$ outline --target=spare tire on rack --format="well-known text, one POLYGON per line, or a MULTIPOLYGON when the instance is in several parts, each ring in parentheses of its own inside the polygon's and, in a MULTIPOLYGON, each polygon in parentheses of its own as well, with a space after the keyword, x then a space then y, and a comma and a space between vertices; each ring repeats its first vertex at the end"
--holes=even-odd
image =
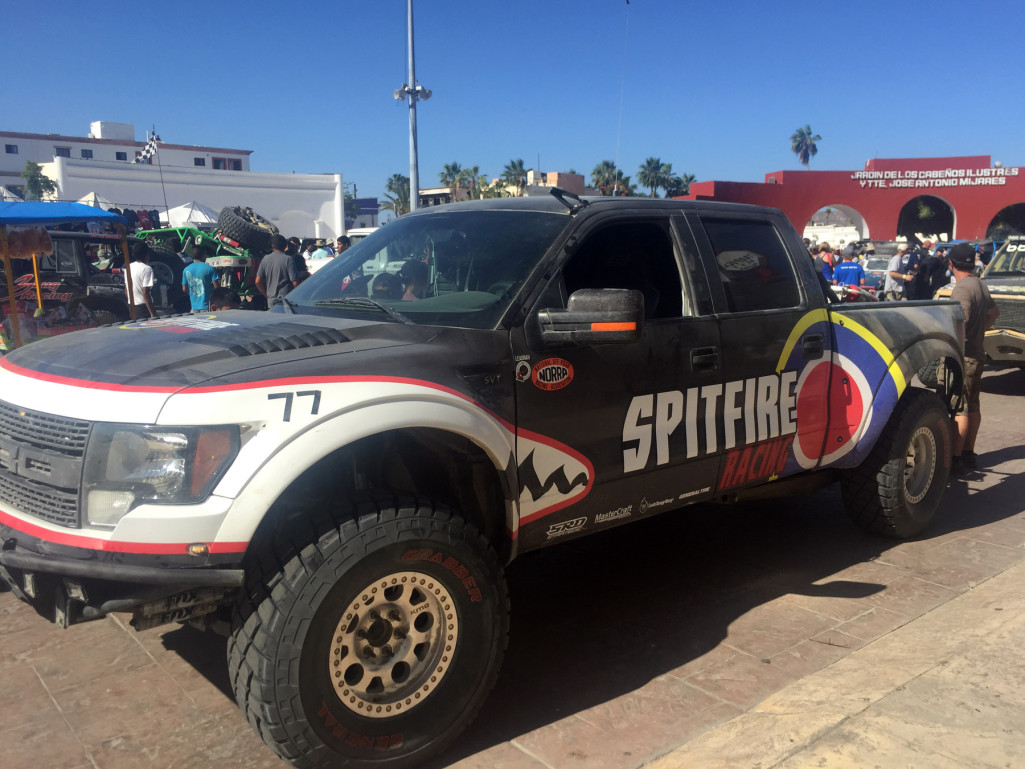
POLYGON ((270 236, 278 233, 278 229, 271 223, 248 208, 238 207, 225 207, 218 216, 218 225, 224 235, 237 242, 243 247, 251 250, 270 251, 270 236))

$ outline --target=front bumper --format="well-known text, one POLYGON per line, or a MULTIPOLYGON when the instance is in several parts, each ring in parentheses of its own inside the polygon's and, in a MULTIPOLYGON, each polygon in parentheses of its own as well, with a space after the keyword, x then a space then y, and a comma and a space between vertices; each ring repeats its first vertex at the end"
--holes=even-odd
POLYGON ((994 329, 986 332, 984 339, 984 349, 988 359, 996 363, 1011 363, 1025 366, 1025 333, 1008 329, 994 329))
POLYGON ((153 565, 129 563, 92 551, 55 545, 0 525, 0 577, 18 597, 30 603, 41 615, 63 627, 100 618, 113 611, 134 611, 133 624, 138 630, 169 622, 190 620, 213 612, 243 584, 244 573, 241 569, 218 567, 194 560, 191 565, 154 558, 153 565))

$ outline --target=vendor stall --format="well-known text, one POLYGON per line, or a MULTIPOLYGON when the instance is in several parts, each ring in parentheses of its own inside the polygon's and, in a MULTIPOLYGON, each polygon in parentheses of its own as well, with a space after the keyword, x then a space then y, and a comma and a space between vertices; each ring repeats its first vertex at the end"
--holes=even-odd
MULTIPOLYGON (((123 217, 90 206, 67 202, 16 202, 2 201, 0 205, 0 251, 6 283, 7 300, 0 344, 3 348, 19 347, 22 343, 21 324, 31 318, 31 322, 47 330, 43 335, 50 335, 51 330, 68 327, 56 325, 68 318, 49 318, 44 310, 38 275, 38 256, 52 247, 46 225, 98 221, 118 223, 126 265, 129 260, 126 234, 123 217), (36 290, 36 305, 29 310, 29 302, 19 302, 15 288, 13 263, 15 259, 31 260, 36 290)), ((131 305, 131 280, 127 288, 131 305)))

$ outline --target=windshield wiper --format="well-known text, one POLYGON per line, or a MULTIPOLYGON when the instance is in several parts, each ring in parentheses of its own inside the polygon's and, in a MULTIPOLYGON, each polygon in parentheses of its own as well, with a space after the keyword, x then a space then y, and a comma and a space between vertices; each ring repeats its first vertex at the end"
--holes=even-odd
POLYGON ((382 311, 395 320, 406 324, 413 325, 413 321, 401 313, 369 297, 360 297, 346 297, 326 300, 322 300, 315 302, 315 306, 346 306, 369 309, 373 308, 382 311))

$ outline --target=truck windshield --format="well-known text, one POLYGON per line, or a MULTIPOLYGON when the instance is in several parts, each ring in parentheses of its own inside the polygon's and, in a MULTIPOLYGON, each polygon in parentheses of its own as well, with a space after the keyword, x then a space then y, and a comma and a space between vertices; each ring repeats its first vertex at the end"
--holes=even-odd
POLYGON ((1025 273, 1025 239, 1019 240, 1009 240, 994 256, 986 271, 985 277, 1009 276, 1018 275, 1025 273))
POLYGON ((426 325, 447 325, 482 329, 494 326, 569 219, 565 214, 528 211, 456 211, 403 217, 387 224, 343 253, 288 295, 289 303, 296 311, 323 314, 378 314, 385 318, 426 325))

